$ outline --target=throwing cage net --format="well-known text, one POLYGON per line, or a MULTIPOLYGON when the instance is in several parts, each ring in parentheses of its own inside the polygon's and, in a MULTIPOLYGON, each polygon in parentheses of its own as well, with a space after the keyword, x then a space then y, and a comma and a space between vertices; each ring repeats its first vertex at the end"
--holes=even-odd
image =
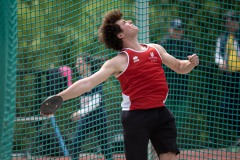
MULTIPOLYGON (((13 0, 8 2, 0 1, 2 17, 0 17, 3 23, 0 28, 3 55, 1 68, 2 76, 1 107, 2 111, 0 115, 1 129, 0 137, 1 147, 0 159, 7 159, 70 159, 71 154, 78 154, 79 159, 125 159, 121 121, 120 117, 122 96, 120 87, 117 80, 113 77, 87 93, 80 97, 64 102, 63 107, 57 111, 55 115, 50 117, 42 117, 39 112, 40 105, 44 99, 59 92, 68 87, 79 79, 92 74, 97 71, 106 60, 116 55, 115 51, 106 49, 98 40, 98 29, 101 24, 103 16, 110 10, 119 9, 123 12, 124 18, 132 20, 139 28, 139 42, 144 43, 157 43, 163 46, 168 53, 180 59, 187 59, 187 56, 196 53, 200 59, 200 64, 189 75, 178 75, 164 66, 165 71, 170 89, 166 105, 173 113, 176 119, 178 134, 177 144, 181 152, 177 159, 199 159, 237 160, 240 156, 240 116, 240 33, 239 18, 240 2, 228 0, 217 1, 213 0, 194 0, 190 1, 180 0, 138 0, 134 1, 128 0, 78 0, 63 0, 59 1, 49 0, 13 0), (83 116, 78 116, 84 109, 89 111, 83 116), (76 143, 77 139, 82 143, 76 143)), ((156 160, 157 156, 150 142, 148 148, 148 159, 156 160)))

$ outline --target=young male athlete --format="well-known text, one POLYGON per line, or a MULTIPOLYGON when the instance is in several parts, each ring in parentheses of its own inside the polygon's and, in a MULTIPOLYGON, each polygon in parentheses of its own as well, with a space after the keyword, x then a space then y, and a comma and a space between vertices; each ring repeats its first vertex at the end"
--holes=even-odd
POLYGON ((124 137, 125 152, 127 160, 147 160, 147 147, 150 139, 156 151, 159 156, 160 160, 175 160, 176 156, 179 152, 176 142, 177 133, 176 130, 175 120, 173 115, 164 104, 167 98, 168 92, 168 87, 162 66, 164 64, 179 74, 188 74, 199 62, 199 57, 195 54, 188 56, 188 60, 179 60, 168 54, 163 47, 157 44, 140 44, 138 41, 138 27, 134 25, 131 21, 122 18, 122 13, 118 10, 113 10, 115 11, 108 12, 104 18, 101 26, 99 30, 99 40, 107 46, 105 47, 120 51, 114 58, 106 61, 98 72, 86 78, 79 80, 65 90, 57 94, 65 101, 79 96, 90 90, 99 84, 107 80, 110 76, 114 75, 119 81, 121 85, 123 101, 121 105, 122 109, 122 121, 124 137))

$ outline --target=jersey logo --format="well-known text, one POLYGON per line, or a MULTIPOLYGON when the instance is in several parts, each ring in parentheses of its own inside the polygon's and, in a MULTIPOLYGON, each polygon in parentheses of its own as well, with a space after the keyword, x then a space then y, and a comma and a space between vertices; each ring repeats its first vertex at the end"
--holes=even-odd
POLYGON ((150 52, 151 57, 154 57, 154 53, 152 52, 150 52))
POLYGON ((136 62, 140 61, 138 57, 139 56, 134 56, 133 58, 133 62, 136 63, 136 62))
POLYGON ((150 58, 149 58, 151 62, 156 63, 157 61, 157 57, 155 57, 154 52, 150 52, 150 58))

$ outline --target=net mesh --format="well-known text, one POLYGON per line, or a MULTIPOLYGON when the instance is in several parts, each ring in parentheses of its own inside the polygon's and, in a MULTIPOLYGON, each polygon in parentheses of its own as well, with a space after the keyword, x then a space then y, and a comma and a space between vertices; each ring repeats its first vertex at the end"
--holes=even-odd
POLYGON ((1 58, 0 62, 1 66, 0 70, 1 74, 0 86, 1 90, 0 107, 1 110, 0 115, 0 153, 0 159, 6 159, 11 156, 12 141, 11 140, 13 137, 13 130, 15 110, 15 92, 13 92, 16 88, 15 82, 16 72, 16 58, 17 42, 17 38, 16 11, 17 5, 15 1, 9 0, 11 1, 0 1, 0 13, 1 17, 0 18, 2 22, 0 26, 0 38, 1 58), (5 6, 4 10, 2 6, 5 6))
MULTIPOLYGON (((225 16, 228 11, 233 11, 237 13, 240 9, 240 1, 224 0, 220 1, 210 0, 152 0, 148 1, 138 0, 134 1, 126 0, 119 1, 115 0, 63 0, 59 1, 43 0, 17 0, 17 21, 18 43, 16 89, 16 106, 10 106, 17 110, 14 125, 12 159, 39 159, 48 157, 67 158, 71 155, 78 154, 80 159, 125 159, 124 152, 122 129, 120 116, 122 99, 120 87, 116 79, 112 77, 102 84, 80 97, 64 102, 63 106, 53 117, 45 118, 39 115, 39 106, 44 99, 66 88, 79 79, 90 75, 98 70, 104 61, 118 54, 111 50, 107 50, 98 40, 98 29, 101 24, 102 18, 105 13, 114 9, 120 9, 124 14, 124 19, 130 19, 140 28, 139 39, 142 43, 154 42, 161 45, 171 54, 180 59, 187 59, 188 54, 197 53, 200 59, 200 65, 186 76, 174 74, 171 70, 164 66, 170 90, 166 105, 175 115, 178 132, 178 145, 181 151, 177 159, 220 159, 237 160, 240 156, 239 140, 240 112, 239 104, 240 82, 240 66, 235 70, 231 69, 226 54, 236 52, 235 60, 240 62, 240 40, 239 13, 235 15, 230 14, 230 20, 225 16), (235 35, 235 41, 232 51, 227 47, 229 32, 235 35), (87 110, 94 109, 79 120, 78 113, 82 113, 87 110), (220 69, 225 60, 227 68, 220 69), (236 29, 228 31, 231 26, 236 29), (181 21, 172 21, 177 18, 181 21)), ((150 142, 148 148, 148 159, 156 160, 157 156, 150 142)), ((1 138, 10 136, 7 131, 2 130, 1 138)), ((4 114, 2 120, 10 115, 4 114)), ((11 98, 9 93, 6 98, 11 98)))

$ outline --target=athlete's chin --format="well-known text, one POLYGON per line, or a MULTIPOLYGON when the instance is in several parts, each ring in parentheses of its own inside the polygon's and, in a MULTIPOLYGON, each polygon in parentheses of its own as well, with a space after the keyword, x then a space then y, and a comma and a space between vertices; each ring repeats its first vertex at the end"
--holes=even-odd
POLYGON ((134 31, 137 35, 139 31, 139 29, 138 28, 134 28, 134 31))

